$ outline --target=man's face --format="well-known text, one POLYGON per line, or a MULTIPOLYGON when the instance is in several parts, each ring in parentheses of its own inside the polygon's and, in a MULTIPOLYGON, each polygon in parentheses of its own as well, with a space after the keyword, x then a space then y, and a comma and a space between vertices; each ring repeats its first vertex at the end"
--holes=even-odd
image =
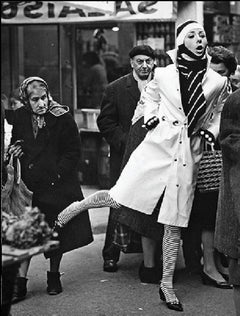
POLYGON ((223 62, 219 63, 218 64, 214 63, 211 62, 210 64, 210 68, 214 70, 214 71, 218 73, 222 76, 226 76, 229 77, 229 71, 228 69, 223 62))
POLYGON ((138 77, 142 80, 146 80, 148 77, 154 66, 154 61, 151 57, 144 55, 137 55, 130 59, 130 61, 131 67, 134 69, 138 77))

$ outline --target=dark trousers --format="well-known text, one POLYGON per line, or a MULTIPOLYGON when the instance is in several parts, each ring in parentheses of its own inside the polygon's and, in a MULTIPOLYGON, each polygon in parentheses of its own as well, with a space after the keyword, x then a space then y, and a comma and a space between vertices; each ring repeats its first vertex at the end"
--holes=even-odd
POLYGON ((104 260, 114 260, 117 262, 119 261, 120 255, 120 250, 117 246, 113 244, 114 233, 115 227, 116 229, 117 222, 115 219, 117 210, 110 208, 108 220, 107 229, 105 238, 105 242, 104 247, 102 251, 102 255, 104 260))

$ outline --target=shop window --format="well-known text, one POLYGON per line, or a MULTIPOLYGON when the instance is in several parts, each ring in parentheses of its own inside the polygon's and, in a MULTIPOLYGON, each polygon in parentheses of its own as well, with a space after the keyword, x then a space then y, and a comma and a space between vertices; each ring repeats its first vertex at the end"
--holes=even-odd
POLYGON ((168 56, 165 52, 175 47, 175 22, 156 22, 154 23, 136 23, 136 31, 137 45, 149 45, 155 50, 157 59, 157 65, 163 67, 167 65, 170 61, 168 56))
MULTIPOLYGON (((1 31, 1 94, 5 96, 3 96, 6 101, 8 99, 6 99, 9 95, 11 90, 12 90, 10 74, 10 62, 9 58, 10 54, 10 41, 9 43, 10 36, 10 32, 9 28, 2 26, 1 31)), ((7 102, 5 106, 7 107, 7 102)))
POLYGON ((109 83, 118 78, 122 75, 122 68, 119 60, 118 37, 118 32, 113 30, 113 25, 109 26, 93 27, 76 26, 76 57, 77 79, 77 108, 81 109, 84 108, 88 108, 99 109, 103 93, 108 83, 109 83))
POLYGON ((39 76, 45 80, 48 84, 53 98, 59 100, 59 65, 58 42, 58 30, 56 25, 34 25, 32 26, 24 26, 22 35, 23 39, 22 54, 18 57, 23 58, 22 63, 23 67, 22 72, 25 77, 34 76, 39 76))

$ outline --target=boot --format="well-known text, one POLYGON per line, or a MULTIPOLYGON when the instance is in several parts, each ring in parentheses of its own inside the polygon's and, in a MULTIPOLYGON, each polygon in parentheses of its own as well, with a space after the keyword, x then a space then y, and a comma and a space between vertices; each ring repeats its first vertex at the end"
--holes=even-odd
POLYGON ((157 267, 149 268, 148 268, 144 266, 144 262, 142 262, 139 268, 138 274, 139 274, 140 281, 143 283, 147 283, 158 284, 160 283, 161 275, 161 269, 157 267))
POLYGON ((27 290, 27 283, 28 279, 24 277, 16 277, 16 278, 13 291, 12 302, 11 300, 12 304, 13 304, 25 299, 26 298, 27 290))
POLYGON ((58 272, 51 272, 47 271, 47 291, 49 295, 56 295, 62 292, 62 287, 60 279, 60 273, 58 272))

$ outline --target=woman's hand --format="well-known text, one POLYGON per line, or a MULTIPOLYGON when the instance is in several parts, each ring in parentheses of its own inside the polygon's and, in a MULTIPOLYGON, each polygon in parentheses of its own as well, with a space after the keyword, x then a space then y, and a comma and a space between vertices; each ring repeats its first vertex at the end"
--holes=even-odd
POLYGON ((151 130, 156 127, 159 123, 159 118, 155 116, 153 117, 147 121, 145 125, 143 125, 147 130, 151 130))
POLYGON ((22 147, 23 140, 17 140, 12 146, 11 144, 8 150, 9 155, 13 155, 13 157, 18 158, 22 157, 23 153, 24 155, 22 147))

